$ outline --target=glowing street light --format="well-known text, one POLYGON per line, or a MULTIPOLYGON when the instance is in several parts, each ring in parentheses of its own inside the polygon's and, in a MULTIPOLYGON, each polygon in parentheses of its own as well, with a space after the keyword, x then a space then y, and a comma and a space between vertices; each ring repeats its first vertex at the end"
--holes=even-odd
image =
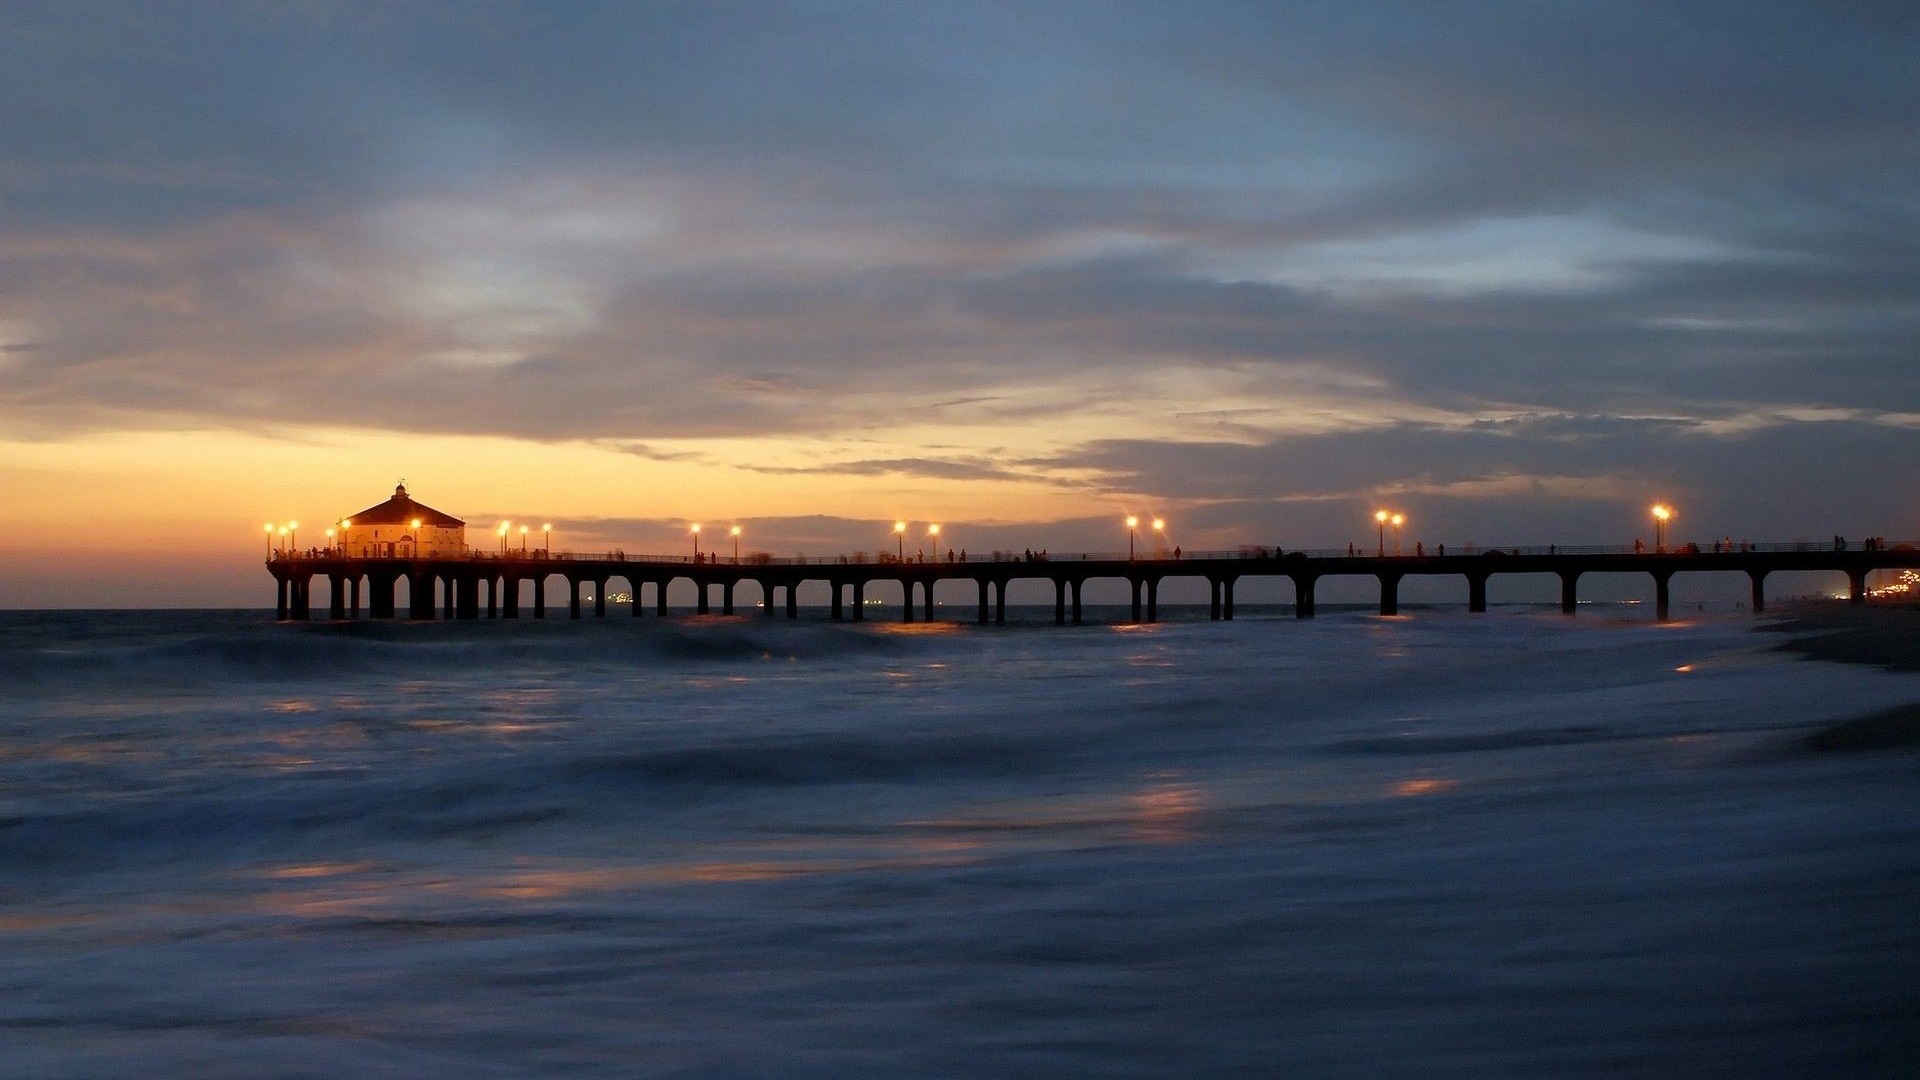
POLYGON ((730 529, 730 535, 733 541, 734 550, 733 554, 734 564, 739 564, 739 545, 742 528, 738 525, 733 525, 730 529))
POLYGON ((690 532, 692 537, 694 561, 699 562, 700 555, 699 540, 701 529, 700 523, 692 523, 690 526, 690 532))
POLYGON ((504 521, 497 527, 497 532, 499 537, 500 551, 503 556, 507 553, 507 538, 511 522, 504 521))
POLYGON ((521 525, 519 531, 522 545, 521 552, 524 556, 527 551, 527 535, 530 529, 525 525, 521 525))
POLYGON ((1150 523, 1155 535, 1155 555, 1159 558, 1164 548, 1163 542, 1166 523, 1164 519, 1157 517, 1150 523))
POLYGON ((1386 526, 1392 516, 1389 511, 1383 509, 1376 511, 1374 518, 1378 527, 1378 539, 1377 556, 1384 557, 1384 535, 1386 526))
POLYGON ((288 523, 289 541, 290 549, 297 550, 297 537, 298 521, 291 521, 288 523))
POLYGON ((934 550, 935 561, 938 562, 938 539, 941 533, 942 525, 935 523, 930 523, 928 526, 927 535, 930 539, 934 550))
POLYGON ((907 528, 907 521, 894 521, 893 530, 896 536, 897 546, 897 556, 900 562, 904 562, 904 533, 907 528))
POLYGON ((1651 509, 1651 514, 1654 519, 1656 535, 1656 552, 1665 552, 1667 545, 1667 529, 1668 523, 1673 514, 1672 508, 1664 504, 1656 504, 1651 509))
POLYGON ((1129 534, 1129 562, 1135 558, 1135 549, 1136 531, 1140 519, 1135 515, 1128 515, 1125 521, 1129 534))
POLYGON ((543 554, 550 555, 551 547, 551 538, 552 526, 549 522, 542 525, 543 537, 543 554))
POLYGON ((274 527, 272 523, 265 523, 264 528, 266 539, 266 553, 268 558, 271 558, 273 549, 272 542, 274 531, 274 527))
POLYGON ((278 535, 280 539, 280 548, 283 558, 291 554, 291 547, 288 539, 289 533, 288 527, 283 525, 278 528, 278 535))
POLYGON ((333 548, 333 543, 336 532, 335 528, 330 527, 325 530, 325 534, 327 541, 327 549, 330 554, 333 548))
POLYGON ((1397 557, 1402 554, 1401 530, 1406 519, 1404 515, 1399 513, 1394 513, 1391 517, 1389 522, 1395 531, 1395 553, 1397 557))

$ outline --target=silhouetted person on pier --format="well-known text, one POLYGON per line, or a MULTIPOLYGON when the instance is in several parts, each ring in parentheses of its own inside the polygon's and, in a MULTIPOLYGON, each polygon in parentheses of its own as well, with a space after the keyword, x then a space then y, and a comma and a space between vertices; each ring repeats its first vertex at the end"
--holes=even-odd
POLYGON ((1644 553, 1644 543, 1641 539, 1637 538, 1634 542, 1634 554, 1639 555, 1644 553))
POLYGON ((959 561, 963 563, 967 562, 968 558, 966 549, 961 549, 959 555, 959 561))
POLYGON ((1445 545, 1442 543, 1437 546, 1437 554, 1442 557, 1444 557, 1446 553, 1445 545))
POLYGON ((1182 549, 1177 545, 1173 552, 1173 558, 1178 561, 1182 556, 1182 549))
POLYGON ((947 560, 950 564, 954 563, 956 559, 954 550, 950 548, 947 554, 947 560))
POLYGON ((1424 557, 1424 551, 1423 542, 1416 541, 1416 557, 1424 557))

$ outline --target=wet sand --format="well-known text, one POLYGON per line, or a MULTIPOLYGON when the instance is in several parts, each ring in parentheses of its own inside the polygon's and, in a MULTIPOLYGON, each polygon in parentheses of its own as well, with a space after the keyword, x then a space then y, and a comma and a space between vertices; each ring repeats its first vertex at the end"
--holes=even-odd
POLYGON ((1902 671, 1920 671, 1920 604, 1876 604, 1852 605, 1835 602, 1788 606, 1782 613, 1783 617, 1762 629, 1792 636, 1778 648, 1822 660, 1866 664, 1902 671))
MULTIPOLYGON (((1897 671, 1920 671, 1920 604, 1871 604, 1867 605, 1807 604, 1786 609, 1785 618, 1763 629, 1768 632, 1792 635, 1777 648, 1816 659, 1869 665, 1897 671)), ((1814 751, 1861 751, 1920 746, 1920 701, 1826 727, 1803 737, 1803 746, 1814 751)))

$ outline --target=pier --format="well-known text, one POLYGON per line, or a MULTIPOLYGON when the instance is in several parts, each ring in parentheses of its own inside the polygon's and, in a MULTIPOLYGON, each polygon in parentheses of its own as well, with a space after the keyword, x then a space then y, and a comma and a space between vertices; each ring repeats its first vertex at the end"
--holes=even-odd
POLYGON ((1089 580, 1114 579, 1128 583, 1132 622, 1157 621, 1160 585, 1170 578, 1200 578, 1208 584, 1212 619, 1232 620, 1237 582, 1250 578, 1290 578, 1297 618, 1314 617, 1317 583, 1330 577, 1372 577, 1378 582, 1380 614, 1398 614, 1400 583, 1415 576, 1462 578, 1468 611, 1485 612, 1488 580, 1499 574, 1553 574, 1559 579, 1561 611, 1575 613, 1581 578, 1602 574, 1640 574, 1652 577, 1657 619, 1670 618, 1670 582, 1675 574, 1701 572, 1747 575, 1753 612, 1765 611, 1767 577, 1784 571, 1844 574, 1852 602, 1865 601, 1869 573, 1920 568, 1920 542, 1819 545, 1803 543, 1744 544, 1724 550, 1646 550, 1600 547, 1507 548, 1410 555, 1249 548, 1137 558, 1122 554, 1008 555, 963 561, 919 561, 851 556, 822 558, 629 556, 622 553, 476 553, 434 557, 355 557, 331 551, 273 552, 266 564, 277 584, 277 614, 282 620, 396 618, 398 584, 408 583, 407 619, 546 618, 555 598, 571 618, 607 616, 609 584, 624 584, 632 616, 666 615, 668 586, 683 578, 696 589, 696 612, 729 614, 757 600, 765 617, 798 618, 798 589, 811 581, 829 587, 831 619, 863 621, 873 598, 904 621, 934 619, 936 587, 974 602, 977 623, 1005 623, 1008 586, 1024 579, 1051 584, 1056 624, 1083 622, 1082 589, 1089 580))

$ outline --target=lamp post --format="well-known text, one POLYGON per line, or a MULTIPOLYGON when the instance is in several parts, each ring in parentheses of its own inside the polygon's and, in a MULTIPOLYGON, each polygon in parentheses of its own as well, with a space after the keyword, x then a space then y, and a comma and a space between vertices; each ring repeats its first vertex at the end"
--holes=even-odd
POLYGON ((1383 509, 1376 511, 1374 518, 1378 527, 1378 536, 1377 557, 1384 557, 1384 539, 1385 527, 1391 516, 1388 511, 1383 509))
POLYGON ((348 538, 347 534, 350 530, 352 526, 352 519, 342 519, 340 523, 341 545, 342 555, 349 555, 347 542, 348 538))
POLYGON ((522 545, 521 552, 523 556, 527 553, 527 544, 528 546, 527 536, 529 529, 527 525, 521 525, 519 531, 522 545))
POLYGON ((1133 561, 1135 557, 1136 535, 1139 518, 1134 515, 1129 515, 1125 520, 1129 536, 1129 561, 1133 561))
POLYGON ((297 537, 298 521, 289 521, 288 528, 290 538, 289 545, 292 550, 297 550, 297 537))
POLYGON ((507 538, 511 522, 503 521, 498 527, 497 531, 499 539, 500 552, 503 557, 507 554, 507 538))
POLYGON ((273 551, 273 542, 274 526, 270 523, 265 523, 264 528, 266 539, 266 554, 268 559, 271 559, 273 551))
POLYGON ((935 562, 939 562, 938 549, 938 541, 941 531, 941 525, 933 523, 928 525, 928 530, 927 534, 931 541, 934 550, 935 562))
POLYGON ((694 562, 698 563, 700 558, 699 537, 701 530, 701 526, 698 522, 690 525, 690 532, 692 537, 694 562))
POLYGON ((333 543, 336 533, 335 528, 329 527, 325 531, 327 542, 326 548, 329 555, 332 554, 334 545, 333 543))
POLYGON ((1164 534, 1166 523, 1164 519, 1156 517, 1150 524, 1155 534, 1155 557, 1160 559, 1164 550, 1164 534))
POLYGON ((1399 513, 1395 513, 1390 517, 1390 522, 1395 532, 1395 552, 1396 558, 1402 554, 1402 540, 1401 531, 1406 519, 1404 515, 1399 513))
POLYGON ((543 535, 543 555, 550 555, 551 551, 551 538, 552 526, 549 522, 542 525, 543 535))
POLYGON ((291 548, 288 540, 289 530, 285 525, 279 527, 278 532, 280 539, 280 550, 283 558, 290 554, 291 548))
POLYGON ((730 535, 733 541, 733 560, 736 565, 740 562, 739 553, 739 546, 742 529, 740 525, 735 525, 730 528, 730 535))
POLYGON ((894 521, 893 530, 896 536, 897 546, 897 557, 898 561, 904 562, 904 534, 908 524, 904 521, 894 521))
POLYGON ((1672 509, 1664 504, 1657 504, 1651 508, 1651 513, 1654 520, 1656 533, 1656 552, 1665 552, 1667 547, 1667 527, 1672 514, 1672 509))

